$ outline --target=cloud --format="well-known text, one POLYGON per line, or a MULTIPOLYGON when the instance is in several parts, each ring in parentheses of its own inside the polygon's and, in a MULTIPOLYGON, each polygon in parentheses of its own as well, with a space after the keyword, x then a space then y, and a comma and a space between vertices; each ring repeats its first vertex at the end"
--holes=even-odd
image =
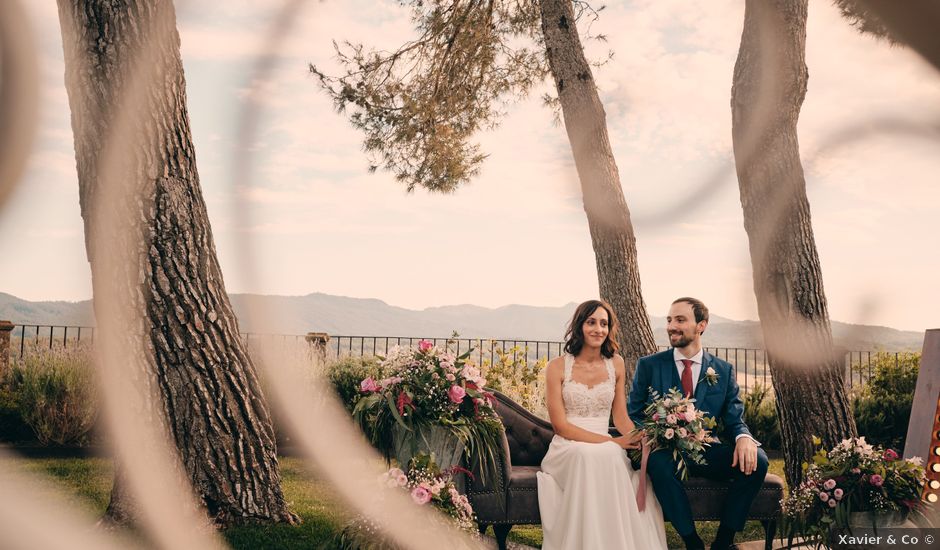
MULTIPOLYGON (((229 289, 301 294, 317 291, 376 297, 414 307, 460 302, 497 305, 513 302, 559 304, 596 294, 596 269, 577 176, 564 126, 555 126, 537 96, 509 106, 502 126, 477 137, 487 155, 479 177, 449 196, 418 191, 409 195, 388 173, 369 174, 360 134, 339 114, 306 71, 309 62, 336 73, 332 39, 348 40, 390 50, 413 34, 407 11, 394 0, 308 1, 294 20, 266 83, 253 72, 280 0, 234 0, 226 3, 186 2, 177 5, 192 124, 203 188, 229 289), (249 281, 234 261, 248 234, 263 278, 249 281), (245 108, 257 108, 258 124, 247 152, 235 149, 245 108)), ((677 291, 706 294, 724 316, 755 318, 749 258, 731 152, 730 87, 743 21, 743 3, 731 0, 693 3, 659 0, 611 3, 591 30, 608 36, 608 43, 588 42, 588 56, 600 60, 612 48, 616 57, 594 70, 625 195, 635 221, 644 293, 651 311, 662 311, 677 291), (676 258, 689 257, 712 266, 691 276, 675 273, 676 258), (717 183, 683 213, 670 211, 714 177, 717 183)), ((856 282, 863 270, 889 304, 878 312, 880 324, 922 328, 940 305, 940 297, 914 297, 914 290, 930 288, 923 274, 940 270, 940 260, 916 250, 914 236, 933 232, 928 221, 936 218, 936 142, 875 130, 871 137, 833 148, 829 144, 836 133, 885 117, 918 122, 940 120, 940 78, 912 53, 858 35, 829 3, 811 3, 806 55, 811 77, 798 131, 831 314, 838 319, 852 316, 859 295, 872 289, 856 282)), ((32 295, 62 296, 55 282, 36 275, 41 272, 70 272, 87 279, 80 228, 74 158, 56 8, 49 2, 30 4, 41 43, 43 111, 40 132, 28 177, 9 206, 20 211, 6 216, 2 255, 28 259, 5 280, 32 295), (41 254, 19 230, 26 222, 53 235, 41 254)))

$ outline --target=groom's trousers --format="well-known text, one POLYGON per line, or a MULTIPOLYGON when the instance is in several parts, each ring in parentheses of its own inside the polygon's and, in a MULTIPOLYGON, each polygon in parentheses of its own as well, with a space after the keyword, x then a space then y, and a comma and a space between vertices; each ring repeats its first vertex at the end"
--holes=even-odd
MULTIPOLYGON (((690 476, 699 476, 722 481, 730 481, 731 485, 720 516, 720 524, 736 531, 743 530, 750 505, 762 486, 769 463, 765 452, 758 447, 757 466, 749 476, 742 473, 738 467, 732 468, 734 447, 720 444, 707 447, 704 455, 706 465, 699 465, 686 458, 690 476)), ((677 532, 683 536, 689 535, 695 531, 688 497, 676 472, 676 463, 670 451, 663 450, 651 453, 648 459, 647 470, 655 493, 666 517, 673 525, 677 532)))

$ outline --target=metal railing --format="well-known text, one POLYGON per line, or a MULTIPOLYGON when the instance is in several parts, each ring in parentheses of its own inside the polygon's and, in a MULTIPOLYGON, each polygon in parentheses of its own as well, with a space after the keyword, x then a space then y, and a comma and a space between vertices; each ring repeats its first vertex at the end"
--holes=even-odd
MULTIPOLYGON (((470 352, 470 358, 481 364, 494 361, 501 354, 507 358, 510 354, 515 365, 521 363, 531 367, 538 360, 550 360, 562 354, 565 343, 558 341, 506 339, 484 339, 429 337, 330 335, 324 349, 329 359, 336 359, 347 356, 387 355, 394 346, 415 346, 422 340, 427 340, 438 346, 448 346, 459 355, 470 352)), ((27 353, 38 348, 66 347, 84 342, 94 343, 95 327, 30 324, 16 325, 11 334, 10 355, 21 359, 27 353)), ((766 386, 771 385, 771 377, 765 350, 756 348, 706 347, 706 351, 732 364, 739 383, 743 388, 749 388, 759 383, 766 386)), ((865 383, 873 374, 874 359, 882 352, 870 351, 847 351, 845 357, 846 375, 845 379, 848 387, 865 383)), ((306 335, 242 333, 242 337, 248 340, 259 338, 278 338, 288 341, 302 341, 306 335)), ((897 365, 902 352, 891 352, 897 365)), ((659 346, 660 351, 668 347, 659 346)))
POLYGON ((17 324, 10 335, 10 355, 22 359, 27 352, 39 347, 51 349, 57 346, 67 347, 83 341, 93 343, 95 335, 95 327, 89 326, 76 326, 26 324, 22 325, 17 324))

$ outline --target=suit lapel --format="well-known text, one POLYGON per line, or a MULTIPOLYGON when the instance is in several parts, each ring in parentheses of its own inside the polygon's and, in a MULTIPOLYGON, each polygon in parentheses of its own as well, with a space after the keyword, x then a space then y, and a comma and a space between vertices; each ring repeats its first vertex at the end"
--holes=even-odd
POLYGON ((667 353, 664 354, 663 367, 665 369, 663 380, 664 384, 661 392, 660 393, 664 395, 671 388, 678 388, 681 392, 681 379, 679 376, 674 357, 674 353, 671 348, 667 353))
POLYGON ((700 409, 701 405, 701 401, 705 395, 707 383, 705 379, 706 372, 710 365, 713 357, 707 352, 703 352, 701 368, 694 392, 694 396, 696 400, 696 404, 700 409))

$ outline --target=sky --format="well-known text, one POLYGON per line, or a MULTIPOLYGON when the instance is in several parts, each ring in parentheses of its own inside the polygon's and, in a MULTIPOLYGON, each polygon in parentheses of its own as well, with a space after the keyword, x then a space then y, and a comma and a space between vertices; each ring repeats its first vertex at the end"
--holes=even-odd
MULTIPOLYGON (((509 107, 500 127, 480 134, 478 142, 488 156, 478 177, 452 194, 410 193, 388 173, 369 174, 361 136, 335 109, 307 71, 309 62, 336 73, 332 41, 347 40, 390 50, 414 35, 407 13, 395 0, 307 1, 292 19, 267 80, 254 71, 282 2, 235 0, 176 2, 192 130, 200 178, 228 291, 285 295, 328 294, 381 299, 393 305, 415 309, 452 304, 557 306, 597 296, 596 267, 566 132, 540 102, 551 83, 509 107), (246 157, 238 145, 238 129, 248 108, 260 115, 246 157), (236 160, 250 160, 247 172, 236 160)), ((607 43, 589 42, 587 55, 600 60, 611 49, 614 59, 594 70, 625 195, 634 219, 643 294, 650 313, 663 316, 674 297, 691 294, 704 300, 715 314, 735 319, 757 319, 749 256, 731 150, 730 87, 743 21, 743 3, 732 0, 692 3, 676 0, 612 1, 591 29, 608 37, 607 43), (698 204, 677 215, 670 208, 711 181, 720 176, 698 204)), ((940 75, 910 51, 856 33, 828 2, 811 2, 807 35, 808 90, 798 129, 813 224, 832 319, 918 331, 940 327, 940 293, 934 290, 940 257, 924 243, 935 237, 940 206, 938 141, 916 132, 887 131, 886 125, 936 129, 940 114, 940 75)), ((0 290, 28 300, 82 300, 91 298, 90 271, 85 257, 58 17, 54 1, 28 4, 39 52, 42 83, 40 127, 24 177, 0 216, 0 290)))

